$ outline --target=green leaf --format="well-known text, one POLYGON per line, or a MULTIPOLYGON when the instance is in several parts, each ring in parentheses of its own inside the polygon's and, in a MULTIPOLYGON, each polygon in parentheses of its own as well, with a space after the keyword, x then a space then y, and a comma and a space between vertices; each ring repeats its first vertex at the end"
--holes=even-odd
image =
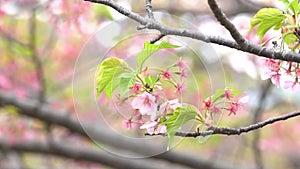
POLYGON ((263 38, 267 31, 274 27, 277 29, 282 23, 286 17, 281 11, 275 8, 262 8, 257 12, 255 16, 252 17, 250 22, 251 28, 252 28, 258 25, 257 34, 259 35, 260 39, 261 42, 263 38))
POLYGON ((188 104, 181 107, 177 107, 173 113, 173 115, 165 121, 159 124, 164 125, 168 126, 167 127, 167 133, 169 140, 169 146, 175 134, 178 130, 181 127, 188 122, 192 120, 194 120, 198 113, 198 112, 197 108, 192 105, 188 105, 188 104))
POLYGON ((130 90, 129 87, 133 86, 136 78, 136 74, 135 72, 132 72, 128 73, 124 73, 119 77, 121 78, 120 81, 120 101, 122 104, 122 101, 125 96, 129 91, 130 90))
POLYGON ((108 7, 103 5, 97 5, 99 6, 94 6, 95 8, 95 12, 98 17, 100 17, 104 16, 109 19, 112 20, 113 20, 113 17, 108 7))
POLYGON ((106 59, 101 63, 99 67, 99 71, 97 75, 97 86, 96 88, 98 97, 104 89, 108 98, 110 98, 111 95, 114 89, 120 84, 120 80, 119 76, 124 73, 126 72, 130 72, 131 71, 126 62, 121 59, 115 57, 111 57, 106 59))
POLYGON ((156 52, 161 49, 170 48, 177 48, 181 46, 174 45, 169 43, 165 41, 164 41, 162 42, 158 45, 154 44, 150 44, 149 42, 145 42, 144 45, 144 47, 142 51, 138 54, 137 59, 137 63, 139 67, 140 71, 144 63, 150 56, 156 52))
POLYGON ((295 15, 298 14, 299 8, 298 4, 298 0, 294 0, 291 2, 290 3, 288 6, 288 8, 292 10, 295 15))
POLYGON ((212 102, 215 102, 219 99, 223 97, 224 97, 225 91, 224 89, 218 89, 220 90, 216 90, 212 98, 211 99, 212 102))
POLYGON ((286 44, 289 45, 298 41, 298 39, 296 35, 292 33, 288 33, 284 35, 283 39, 286 44))

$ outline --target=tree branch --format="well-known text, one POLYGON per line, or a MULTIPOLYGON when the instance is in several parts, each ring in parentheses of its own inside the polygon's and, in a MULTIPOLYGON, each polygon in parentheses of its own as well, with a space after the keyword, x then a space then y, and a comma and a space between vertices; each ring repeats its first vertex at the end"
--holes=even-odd
POLYGON ((114 168, 125 169, 131 168, 132 169, 139 169, 143 168, 154 169, 167 167, 168 168, 178 168, 176 169, 184 168, 183 166, 179 166, 172 164, 159 161, 155 161, 150 159, 132 159, 124 157, 119 157, 115 155, 101 151, 88 148, 82 148, 77 146, 73 146, 68 143, 58 142, 54 142, 50 144, 46 142, 30 141, 25 142, 17 141, 19 142, 10 143, 4 140, 0 140, 0 149, 4 150, 8 149, 20 152, 39 153, 45 154, 49 154, 66 158, 70 158, 76 160, 86 161, 100 163, 114 168))
POLYGON ((154 17, 152 9, 151 0, 146 0, 146 11, 148 15, 149 18, 154 20, 154 17))
MULTIPOLYGON (((79 123, 78 121, 74 120, 69 117, 69 113, 56 110, 54 110, 45 104, 41 106, 37 113, 36 111, 37 107, 36 101, 27 99, 28 100, 21 100, 12 95, 6 94, 0 91, 0 106, 6 106, 10 105, 15 107, 19 109, 19 113, 26 116, 41 120, 47 123, 62 126, 68 129, 72 132, 77 133, 89 139, 92 138, 102 144, 108 145, 118 149, 133 151, 140 154, 146 155, 153 154, 156 152, 163 152, 160 150, 165 150, 165 147, 159 147, 148 144, 135 141, 126 137, 119 138, 120 136, 101 128, 97 128, 93 125, 89 125, 84 123, 79 123)), ((194 168, 218 169, 227 168, 225 167, 221 167, 204 159, 186 154, 183 154, 169 151, 165 153, 154 156, 154 158, 162 159, 171 162, 180 164, 194 168)))
POLYGON ((212 11, 216 18, 220 23, 222 25, 229 31, 231 35, 234 39, 241 47, 243 49, 247 48, 248 44, 246 39, 242 36, 234 25, 230 22, 222 11, 217 4, 215 0, 208 0, 208 3, 212 11))
MULTIPOLYGON (((243 133, 247 133, 248 132, 253 131, 271 124, 276 122, 286 120, 300 115, 300 110, 299 112, 295 112, 272 118, 269 119, 262 122, 259 122, 246 127, 234 128, 224 128, 210 127, 207 131, 201 132, 176 132, 175 136, 188 137, 196 137, 200 136, 205 137, 211 135, 217 135, 215 134, 224 135, 239 135, 243 133)), ((165 136, 167 134, 156 134, 165 136)), ((150 135, 149 133, 145 133, 145 135, 150 135)), ((150 136, 154 136, 156 135, 152 135, 150 136)))
POLYGON ((221 37, 211 36, 207 36, 197 31, 169 27, 158 22, 153 22, 152 20, 143 17, 133 12, 126 9, 115 2, 111 0, 84 0, 87 1, 102 4, 109 6, 116 10, 120 13, 132 19, 145 26, 149 29, 153 29, 157 30, 161 32, 161 34, 168 35, 173 35, 195 39, 208 43, 213 43, 225 46, 253 54, 267 58, 284 60, 285 61, 290 61, 300 63, 300 54, 292 52, 278 52, 273 49, 266 48, 249 43, 248 42, 247 47, 243 48, 237 43, 230 40, 225 39, 221 37))

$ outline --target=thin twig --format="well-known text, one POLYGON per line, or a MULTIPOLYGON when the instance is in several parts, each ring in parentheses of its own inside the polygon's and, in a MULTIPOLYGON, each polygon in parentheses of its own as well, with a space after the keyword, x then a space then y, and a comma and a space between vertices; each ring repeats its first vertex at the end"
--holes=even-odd
POLYGON ((210 8, 218 21, 219 21, 221 25, 222 25, 229 31, 231 35, 235 40, 241 47, 242 49, 247 48, 248 44, 246 39, 242 36, 234 25, 230 22, 222 11, 217 4, 215 0, 208 0, 208 5, 209 3, 210 8))
MULTIPOLYGON (((205 137, 211 135, 217 135, 215 134, 224 135, 239 135, 243 133, 246 133, 250 131, 253 131, 271 124, 276 122, 286 120, 300 115, 300 110, 299 112, 295 112, 272 118, 269 119, 262 122, 259 122, 246 127, 234 128, 226 128, 210 127, 207 131, 199 132, 176 132, 175 136, 188 137, 196 137, 200 136, 205 137)), ((156 134, 157 135, 167 136, 166 135, 166 134, 156 134)), ((145 133, 145 135, 151 135, 149 133, 145 133)), ((150 136, 155 136, 155 133, 154 135, 152 135, 150 136)))
POLYGON ((31 17, 29 21, 29 43, 31 51, 31 57, 33 62, 35 66, 37 78, 39 82, 40 86, 40 90, 39 93, 38 98, 40 102, 41 103, 45 101, 45 96, 46 84, 44 76, 44 72, 42 62, 39 57, 37 53, 36 44, 36 27, 37 29, 36 22, 36 10, 34 7, 31 12, 31 17))
POLYGON ((146 11, 148 15, 149 18, 154 20, 154 17, 152 9, 151 0, 146 0, 146 11))
POLYGON ((116 10, 120 13, 136 21, 142 25, 147 25, 147 29, 154 29, 159 31, 165 35, 173 35, 195 39, 208 43, 213 43, 232 48, 260 56, 267 58, 284 60, 285 61, 290 61, 300 63, 300 54, 292 52, 278 52, 273 49, 261 47, 251 43, 247 44, 247 48, 242 48, 239 44, 235 42, 221 37, 213 36, 208 36, 203 34, 198 31, 194 31, 190 30, 169 27, 158 22, 154 22, 147 18, 145 18, 133 12, 126 9, 120 5, 113 1, 109 0, 84 0, 87 1, 106 5, 116 10))
POLYGON ((161 34, 159 35, 155 38, 151 40, 150 41, 151 44, 154 44, 155 43, 165 36, 164 34, 161 34))
POLYGON ((11 42, 15 43, 21 46, 21 47, 25 47, 25 48, 29 47, 29 45, 21 41, 5 31, 0 27, 0 35, 4 38, 11 42))

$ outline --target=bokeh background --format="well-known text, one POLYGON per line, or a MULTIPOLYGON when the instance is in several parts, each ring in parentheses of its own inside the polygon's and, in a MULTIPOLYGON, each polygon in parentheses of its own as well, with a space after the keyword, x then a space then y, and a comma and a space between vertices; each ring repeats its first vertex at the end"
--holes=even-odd
MULTIPOLYGON (((166 151, 167 138, 161 136, 147 137, 142 130, 127 130, 122 123, 126 115, 126 107, 119 106, 114 99, 108 100, 103 96, 95 98, 95 73, 98 65, 104 58, 113 56, 124 59, 135 68, 135 56, 142 50, 144 42, 150 40, 157 35, 157 31, 148 30, 136 31, 137 23, 119 14, 115 10, 102 5, 76 0, 1 0, 0 5, 0 144, 0 168, 101 168, 122 168, 122 159, 133 165, 137 163, 146 168, 154 164, 163 168, 169 168, 173 165, 179 168, 192 167, 179 161, 172 162, 160 154, 166 151), (47 146, 50 141, 59 142, 74 148, 85 148, 108 154, 110 158, 103 158, 103 162, 65 155, 48 146, 49 151, 37 151, 41 143, 47 146), (46 104, 49 113, 54 113, 77 122, 87 134, 74 131, 67 121, 56 119, 59 123, 40 118, 46 104), (142 147, 156 147, 147 153, 142 147), (110 162, 117 156, 120 162, 110 162), (34 109, 25 106, 30 103, 34 109), (20 146, 30 144, 29 148, 20 146)), ((228 86, 243 91, 251 97, 246 109, 234 116, 220 115, 220 127, 242 127, 272 117, 292 112, 300 109, 300 94, 275 86, 268 80, 261 80, 261 76, 264 72, 261 58, 256 56, 217 45, 204 43, 199 41, 171 36, 163 39, 182 46, 178 49, 158 52, 148 61, 146 65, 164 67, 176 62, 181 56, 189 67, 186 91, 183 97, 184 101, 199 107, 202 100, 211 95, 216 90, 228 86)), ((259 130, 237 136, 212 136, 205 138, 176 138, 176 144, 170 151, 189 159, 208 165, 212 168, 270 168, 275 169, 300 167, 300 144, 298 137, 300 130, 299 117, 279 122, 259 130)), ((160 1, 152 0, 156 18, 165 24, 173 27, 197 30, 207 35, 221 36, 230 39, 230 35, 216 20, 210 11, 206 1, 198 0, 189 1, 177 0, 168 0, 160 1)), ((260 8, 271 7, 284 8, 277 0, 227 0, 218 2, 225 13, 245 37, 249 37, 253 43, 257 43, 257 37, 253 31, 249 30, 250 19, 260 8)), ((121 0, 117 3, 139 14, 145 15, 144 0, 121 0)), ((170 90, 166 95, 171 96, 174 91, 170 90)))

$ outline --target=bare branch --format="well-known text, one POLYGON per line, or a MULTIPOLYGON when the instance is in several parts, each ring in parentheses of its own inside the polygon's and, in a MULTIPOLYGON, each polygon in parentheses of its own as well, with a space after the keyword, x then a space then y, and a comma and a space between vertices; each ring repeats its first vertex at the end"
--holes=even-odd
POLYGON ((155 43, 165 36, 164 34, 161 34, 159 35, 155 38, 151 40, 150 41, 151 44, 154 44, 155 43))
POLYGON ((37 78, 39 82, 41 88, 40 89, 38 97, 40 102, 44 102, 45 98, 46 82, 45 83, 44 72, 42 62, 39 57, 37 53, 36 44, 36 10, 34 7, 31 12, 31 17, 29 21, 29 44, 31 51, 31 57, 35 67, 36 71, 37 78))
POLYGON ((275 51, 274 49, 261 47, 254 44, 248 43, 243 48, 237 43, 233 41, 225 39, 221 37, 211 36, 207 36, 197 31, 169 27, 158 22, 155 22, 147 18, 145 18, 137 14, 126 9, 115 2, 111 0, 84 0, 87 1, 102 4, 109 6, 116 10, 120 13, 136 21, 144 26, 144 28, 153 29, 157 30, 161 32, 161 34, 168 35, 173 35, 195 39, 208 43, 213 43, 225 46, 253 54, 267 58, 284 60, 285 61, 290 61, 300 63, 300 54, 292 52, 288 52, 284 53, 275 51))
POLYGON ((23 47, 27 48, 29 45, 19 40, 5 31, 0 27, 0 35, 4 38, 11 42, 15 43, 23 47))
POLYGON ((155 161, 150 159, 132 159, 124 157, 119 157, 115 155, 98 150, 94 149, 86 148, 82 148, 77 146, 73 146, 68 143, 58 142, 54 142, 50 145, 46 142, 31 141, 23 142, 18 142, 10 143, 4 140, 0 140, 0 149, 4 150, 8 149, 20 152, 38 153, 49 154, 59 156, 66 158, 70 158, 75 160, 79 160, 99 163, 115 168, 123 169, 128 168, 137 169, 146 168, 150 169, 165 168, 165 167, 170 168, 175 168, 180 169, 185 167, 179 166, 172 164, 159 161, 155 161))
MULTIPOLYGON (((257 123, 246 127, 234 128, 224 128, 210 127, 207 131, 201 132, 176 132, 175 136, 188 137, 196 137, 200 136, 205 137, 211 135, 217 135, 215 134, 224 135, 239 135, 243 133, 247 133, 248 132, 253 131, 271 124, 276 122, 286 120, 300 115, 300 110, 299 112, 295 112, 272 118, 269 119, 262 122, 257 123)), ((167 134, 156 134, 165 136, 167 134)), ((150 135, 149 133, 145 133, 145 135, 150 135)), ((150 136, 154 136, 156 135, 152 135, 150 136)))
POLYGON ((235 40, 241 47, 242 49, 247 48, 248 44, 246 39, 242 36, 234 25, 229 21, 225 15, 221 10, 217 4, 215 0, 208 0, 208 3, 212 11, 216 18, 220 23, 222 25, 229 31, 231 35, 235 40))
POLYGON ((146 0, 146 10, 149 18, 154 20, 154 17, 152 9, 151 0, 146 0))
MULTIPOLYGON (((271 80, 268 80, 266 84, 262 84, 260 90, 260 95, 258 99, 258 102, 259 104, 253 112, 254 116, 253 117, 253 123, 256 123, 260 121, 262 117, 262 112, 264 108, 263 106, 269 93, 273 86, 271 80)), ((260 130, 256 130, 253 134, 252 146, 253 148, 253 155, 257 169, 263 169, 264 167, 262 152, 259 145, 260 137, 260 130)))

